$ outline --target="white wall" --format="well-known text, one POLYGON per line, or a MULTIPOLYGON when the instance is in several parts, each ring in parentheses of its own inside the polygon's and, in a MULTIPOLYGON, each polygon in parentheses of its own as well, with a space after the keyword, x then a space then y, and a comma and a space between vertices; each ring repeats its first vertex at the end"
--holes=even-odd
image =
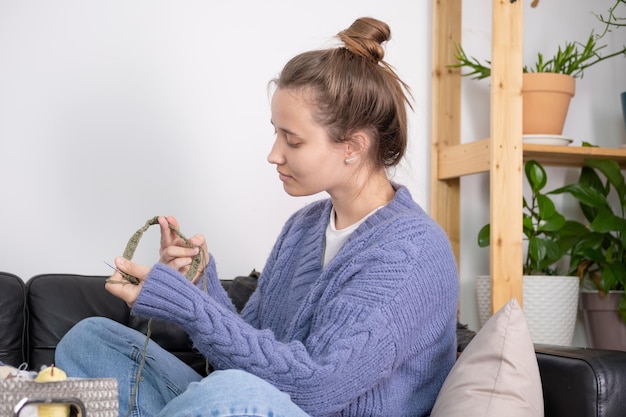
MULTIPOLYGON (((601 146, 614 147, 626 144, 626 131, 620 110, 619 93, 626 90, 626 59, 619 57, 601 63, 587 70, 583 79, 578 80, 576 94, 571 103, 563 135, 572 139, 575 146, 585 141, 601 146)), ((591 12, 603 13, 613 4, 614 0, 600 0, 592 2, 575 2, 564 0, 541 0, 537 8, 530 8, 530 0, 524 3, 524 64, 532 65, 539 50, 548 56, 565 41, 586 40, 592 27, 598 30, 601 26, 591 12)), ((477 248, 476 237, 481 227, 489 221, 488 207, 485 202, 489 200, 489 178, 485 173, 462 178, 462 221, 461 238, 463 243, 461 261, 461 320, 475 330, 479 327, 475 301, 475 276, 488 273, 489 269, 488 249, 477 248)), ((489 137, 489 80, 479 81, 463 78, 462 129, 464 142, 489 137)), ((466 52, 481 59, 489 59, 491 15, 478 7, 465 7, 463 18, 463 43, 466 52)), ((550 168, 548 189, 552 189, 577 178, 578 170, 573 168, 562 169, 550 168)), ((617 50, 626 43, 626 29, 612 32, 606 39, 608 46, 605 51, 617 50)), ((580 319, 574 337, 574 345, 585 346, 586 340, 580 319)), ((575 213, 575 207, 564 207, 565 213, 575 213)))
MULTIPOLYGON (((334 35, 362 16, 374 16, 389 23, 393 39, 388 43, 387 58, 413 90, 416 101, 411 120, 411 153, 407 163, 397 171, 397 180, 408 184, 419 202, 427 207, 428 163, 428 112, 430 69, 430 2, 356 0, 348 1, 258 1, 144 0, 72 1, 0 0, 0 218, 2 222, 0 245, 0 270, 11 272, 26 280, 36 274, 54 272, 90 274, 110 274, 104 263, 121 254, 129 237, 153 215, 176 215, 185 234, 204 233, 223 279, 263 268, 268 253, 287 216, 314 198, 291 198, 284 193, 274 167, 265 161, 273 140, 267 86, 289 58, 298 53, 332 44, 334 35)), ((159 233, 155 227, 145 234, 135 259, 154 262, 159 233)))

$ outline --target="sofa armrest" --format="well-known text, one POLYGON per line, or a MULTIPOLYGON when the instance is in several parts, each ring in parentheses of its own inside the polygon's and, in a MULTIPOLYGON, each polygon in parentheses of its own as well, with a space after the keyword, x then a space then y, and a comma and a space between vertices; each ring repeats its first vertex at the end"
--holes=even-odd
POLYGON ((626 352, 621 351, 542 345, 535 345, 539 368, 543 387, 545 416, 611 417, 626 416, 626 403, 623 399, 621 394, 626 388, 626 352))
POLYGON ((23 341, 23 332, 25 313, 25 285, 22 279, 13 274, 0 272, 0 362, 12 366, 17 367, 24 362, 23 341))

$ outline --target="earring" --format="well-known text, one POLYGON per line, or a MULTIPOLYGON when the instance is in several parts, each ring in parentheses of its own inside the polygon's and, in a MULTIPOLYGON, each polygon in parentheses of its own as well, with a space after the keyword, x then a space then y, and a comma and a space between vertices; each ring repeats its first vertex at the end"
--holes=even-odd
POLYGON ((356 156, 352 157, 345 159, 345 163, 347 164, 351 164, 355 162, 355 161, 359 159, 357 158, 359 157, 356 156))

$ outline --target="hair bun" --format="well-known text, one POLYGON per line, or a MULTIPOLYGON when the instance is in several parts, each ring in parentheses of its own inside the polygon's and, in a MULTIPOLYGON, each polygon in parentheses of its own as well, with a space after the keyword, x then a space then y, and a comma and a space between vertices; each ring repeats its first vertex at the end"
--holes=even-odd
POLYGON ((344 43, 346 49, 355 54, 377 62, 383 61, 384 53, 383 43, 390 39, 391 34, 389 26, 385 23, 376 19, 367 17, 363 17, 356 20, 348 29, 341 31, 338 35, 339 39, 344 43))

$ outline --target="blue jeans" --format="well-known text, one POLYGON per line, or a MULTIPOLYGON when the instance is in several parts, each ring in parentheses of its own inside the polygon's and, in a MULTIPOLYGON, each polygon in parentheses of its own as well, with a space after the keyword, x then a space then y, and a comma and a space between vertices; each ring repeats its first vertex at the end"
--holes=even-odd
MULTIPOLYGON (((291 401, 290 397, 267 382, 245 371, 235 370, 216 371, 204 378, 187 365, 155 343, 150 341, 147 347, 147 352, 131 415, 137 417, 157 416, 162 417, 242 417, 246 416, 261 417, 309 417, 306 413, 291 401)), ((76 324, 60 341, 56 350, 55 364, 71 377, 94 378, 112 377, 117 379, 119 388, 119 417, 126 416, 135 387, 146 338, 142 333, 107 318, 91 317, 76 324)))

